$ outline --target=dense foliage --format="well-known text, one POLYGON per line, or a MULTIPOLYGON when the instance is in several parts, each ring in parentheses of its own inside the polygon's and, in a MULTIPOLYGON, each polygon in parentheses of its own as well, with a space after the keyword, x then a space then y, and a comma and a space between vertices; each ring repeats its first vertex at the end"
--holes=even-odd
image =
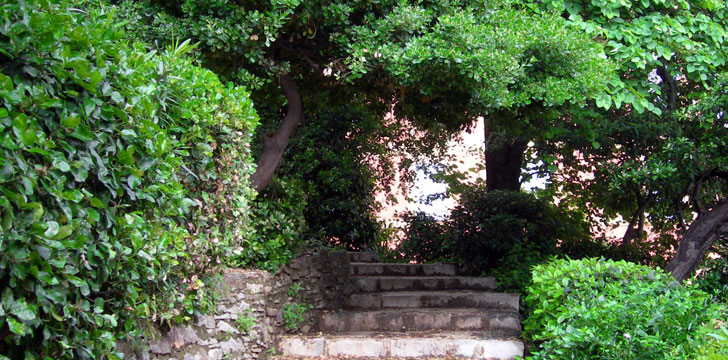
POLYGON ((301 198, 306 198, 306 205, 302 210, 307 229, 297 235, 309 241, 318 240, 330 244, 359 250, 382 237, 382 226, 375 217, 381 206, 375 199, 378 191, 383 191, 390 175, 379 175, 393 170, 393 165, 387 157, 386 142, 392 138, 391 130, 378 119, 374 119, 366 105, 354 102, 343 103, 339 100, 333 100, 326 96, 320 98, 317 106, 307 111, 307 118, 316 117, 316 121, 307 123, 292 136, 288 151, 283 158, 276 175, 282 180, 295 181, 300 186, 301 198))
POLYGON ((0 358, 93 359, 118 358, 114 351, 117 339, 138 334, 141 321, 184 320, 209 305, 210 296, 203 280, 205 271, 231 255, 244 228, 248 196, 247 179, 252 170, 248 141, 258 119, 245 90, 221 84, 213 73, 198 67, 183 54, 192 48, 187 42, 158 53, 148 51, 143 44, 126 42, 113 14, 99 7, 82 12, 63 1, 4 1, 0 7, 3 18, 0 24, 0 177, 2 228, 0 239, 0 283, 2 287, 0 314, 0 358))
POLYGON ((522 192, 500 191, 488 191, 484 188, 473 188, 463 194, 460 204, 453 209, 449 219, 453 225, 452 250, 463 266, 477 273, 490 270, 516 245, 530 244, 544 254, 555 253, 557 240, 564 235, 556 210, 552 206, 530 194, 522 192))
MULTIPOLYGON (((718 301, 728 304, 728 259, 724 254, 720 257, 710 257, 705 260, 700 269, 700 271, 694 280, 698 288, 714 297, 718 301)), ((725 249, 725 245, 723 245, 721 249, 725 249)))
MULTIPOLYGON (((334 194, 324 201, 308 201, 306 212, 311 231, 319 231, 329 239, 358 248, 379 231, 373 222, 372 181, 385 188, 393 183, 392 159, 404 149, 414 156, 435 154, 450 135, 470 126, 478 115, 500 111, 514 115, 493 125, 507 132, 528 132, 527 137, 542 133, 538 128, 555 126, 556 116, 541 116, 541 106, 555 111, 563 107, 582 105, 606 86, 605 76, 613 66, 606 61, 600 44, 579 30, 567 27, 565 20, 554 14, 532 14, 512 9, 513 1, 496 0, 479 2, 460 1, 411 3, 398 1, 231 1, 117 1, 129 21, 128 26, 138 36, 164 44, 181 37, 200 41, 201 62, 222 76, 255 89, 253 96, 263 124, 256 138, 263 144, 269 135, 276 135, 276 146, 260 146, 261 161, 275 162, 264 155, 289 147, 281 163, 294 171, 278 168, 278 175, 284 180, 300 169, 312 195, 334 194), (281 92, 280 77, 289 75, 299 94, 281 92), (300 117, 282 105, 296 103, 299 97, 303 105, 300 117), (314 141, 324 146, 316 149, 321 159, 311 159, 309 144, 314 141), (299 126, 288 145, 289 132, 276 130, 290 129, 293 122, 299 126), (350 203, 340 200, 346 195, 364 196, 350 203), (339 169, 330 172, 318 170, 326 163, 339 169), (331 184, 315 173, 337 177, 331 184), (370 169, 362 167, 361 157, 369 157, 370 169), (340 131, 349 127, 340 122, 355 122, 349 133, 340 131), (325 217, 330 214, 337 218, 332 222, 325 217), (308 138, 295 138, 300 131, 308 138)), ((401 169, 409 172, 410 159, 404 159, 401 169)))
POLYGON ((526 334, 538 343, 539 347, 529 358, 534 359, 696 359, 709 339, 705 335, 704 325, 725 316, 725 308, 712 303, 709 296, 692 285, 681 285, 660 270, 627 262, 591 258, 582 260, 559 260, 533 268, 533 281, 526 300, 534 309, 533 314, 524 323, 526 334))
POLYGON ((679 239, 684 236, 695 218, 693 214, 709 209, 725 196, 725 178, 716 175, 725 169, 725 121, 714 112, 691 109, 697 102, 698 107, 720 107, 721 75, 726 69, 725 39, 727 30, 727 3, 720 1, 652 0, 642 1, 548 1, 522 1, 523 7, 535 12, 557 12, 567 19, 568 24, 603 40, 607 56, 619 64, 619 77, 610 80, 609 89, 597 97, 596 105, 569 114, 576 122, 591 122, 587 136, 571 131, 552 133, 535 145, 546 158, 546 164, 557 160, 562 166, 552 168, 553 194, 568 205, 584 210, 595 223, 607 228, 610 220, 620 217, 630 223, 622 237, 626 245, 636 243, 646 256, 640 261, 658 264, 671 257, 679 239), (645 228, 659 235, 647 239, 645 228), (662 259, 648 255, 662 254, 662 259))
POLYGON ((248 228, 239 247, 232 250, 233 256, 227 259, 227 264, 236 267, 253 267, 274 272, 278 270, 280 266, 289 262, 304 243, 306 233, 308 229, 304 215, 304 210, 307 205, 307 198, 300 183, 294 181, 284 182, 277 179, 266 189, 266 193, 258 195, 250 204, 250 210, 248 228))
POLYGON ((451 248, 452 244, 452 237, 453 233, 446 219, 438 219, 433 216, 423 212, 407 212, 401 216, 404 223, 400 241, 397 246, 398 259, 409 261, 414 261, 418 263, 439 262, 450 262, 454 260, 451 248))

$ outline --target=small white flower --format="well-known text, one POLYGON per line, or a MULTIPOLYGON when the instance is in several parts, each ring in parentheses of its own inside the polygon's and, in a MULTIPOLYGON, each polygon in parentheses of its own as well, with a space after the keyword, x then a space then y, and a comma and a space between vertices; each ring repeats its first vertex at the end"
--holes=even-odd
POLYGON ((375 58, 380 58, 382 57, 382 53, 380 52, 375 52, 374 55, 375 58))
POLYGON ((327 77, 332 75, 332 69, 328 67, 323 70, 323 75, 327 77))
POLYGON ((627 333, 624 333, 623 335, 625 338, 629 340, 630 338, 631 340, 631 335, 627 333))

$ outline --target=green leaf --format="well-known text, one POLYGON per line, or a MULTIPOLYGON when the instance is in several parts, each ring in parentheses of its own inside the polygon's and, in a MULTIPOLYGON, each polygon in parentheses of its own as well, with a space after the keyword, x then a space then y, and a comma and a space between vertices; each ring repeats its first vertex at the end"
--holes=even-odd
POLYGON ((53 160, 53 166, 63 172, 70 172, 71 168, 67 161, 64 160, 59 158, 57 158, 53 160))
POLYGON ((89 128, 83 125, 76 127, 74 132, 70 135, 80 140, 85 141, 90 141, 94 139, 94 135, 93 134, 89 128))
POLYGON ((601 93, 596 99, 596 106, 604 109, 609 109, 611 105, 612 99, 611 101, 611 96, 601 93))
POLYGON ((47 228, 44 234, 47 238, 52 238, 56 236, 59 232, 60 226, 57 222, 53 221, 49 221, 45 224, 47 224, 47 228))
POLYGON ((24 324, 18 321, 11 317, 7 317, 6 321, 9 329, 12 333, 23 336, 27 334, 27 330, 24 324))
POLYGON ((89 199, 90 205, 97 208, 103 208, 104 206, 103 202, 99 199, 94 197, 89 199))
POLYGON ((104 305, 104 299, 102 298, 96 298, 94 302, 94 313, 100 314, 98 313, 103 313, 104 305))
POLYGON ((14 86, 11 78, 8 76, 0 72, 0 91, 9 91, 13 90, 14 86))
POLYGON ((81 120, 79 115, 74 113, 66 117, 61 121, 61 125, 68 128, 73 128, 77 127, 80 123, 81 120))
POLYGON ((71 201, 75 203, 79 203, 80 201, 84 199, 84 195, 78 190, 74 189, 75 190, 66 191, 62 193, 63 198, 67 200, 71 201))
POLYGON ((95 109, 97 107, 96 106, 95 102, 91 99, 85 99, 83 105, 84 111, 86 115, 86 116, 90 117, 95 109))
POLYGON ((28 304, 24 299, 20 299, 15 301, 10 307, 9 312, 14 315, 19 319, 23 321, 31 321, 36 319, 36 315, 37 309, 36 307, 28 304))
POLYGON ((131 232, 130 236, 132 243, 134 251, 137 251, 143 247, 144 243, 142 235, 139 231, 135 229, 131 232))
POLYGON ((65 225, 60 227, 57 234, 53 237, 51 238, 54 240, 58 240, 63 239, 69 236, 73 233, 73 229, 70 225, 65 225))
POLYGON ((14 216, 13 216, 12 212, 7 209, 3 211, 2 226, 3 231, 8 231, 12 228, 14 216))

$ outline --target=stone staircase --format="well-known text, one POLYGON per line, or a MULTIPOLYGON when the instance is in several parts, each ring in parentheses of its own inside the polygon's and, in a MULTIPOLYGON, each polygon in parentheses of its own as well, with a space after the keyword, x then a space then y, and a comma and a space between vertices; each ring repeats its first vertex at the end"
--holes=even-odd
POLYGON ((383 264, 375 253, 349 253, 351 278, 355 289, 342 310, 325 311, 320 322, 320 332, 316 335, 284 335, 278 343, 278 353, 285 359, 324 358, 370 359, 375 358, 513 359, 523 355, 523 344, 518 338, 521 332, 518 295, 493 292, 495 288, 494 278, 457 277, 455 266, 442 264, 383 264))

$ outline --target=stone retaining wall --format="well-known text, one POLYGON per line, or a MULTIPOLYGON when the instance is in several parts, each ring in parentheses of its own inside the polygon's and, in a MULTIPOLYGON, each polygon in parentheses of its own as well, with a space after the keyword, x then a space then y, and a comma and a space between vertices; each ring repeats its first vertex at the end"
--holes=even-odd
POLYGON ((222 282, 218 286, 219 299, 216 313, 198 317, 189 324, 175 327, 163 334, 157 330, 150 331, 151 340, 134 347, 127 343, 119 344, 119 350, 126 354, 126 359, 137 360, 200 360, 204 359, 219 360, 265 359, 270 354, 276 335, 284 333, 311 333, 320 329, 323 310, 333 310, 341 308, 344 301, 353 290, 349 278, 348 257, 345 251, 321 251, 315 253, 301 255, 272 275, 264 271, 231 269, 224 270, 222 282), (292 321, 286 322, 285 311, 294 312, 298 308, 305 308, 303 319, 292 327, 292 321), (244 328, 246 324, 254 324, 249 330, 244 328))

